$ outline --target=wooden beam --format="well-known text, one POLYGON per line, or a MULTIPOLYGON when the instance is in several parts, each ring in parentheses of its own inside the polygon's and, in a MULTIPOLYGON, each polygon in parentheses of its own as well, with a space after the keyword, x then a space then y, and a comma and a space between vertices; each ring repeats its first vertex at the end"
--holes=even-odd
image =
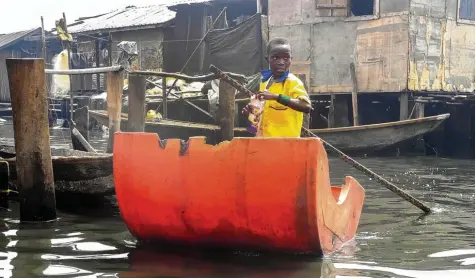
MULTIPOLYGON (((204 75, 200 76, 190 76, 182 74, 170 73, 163 72, 145 71, 133 71, 128 73, 131 75, 137 75, 154 76, 170 78, 174 78, 186 81, 187 82, 203 82, 210 81, 216 79, 215 75, 213 74, 204 75)), ((228 75, 238 81, 242 82, 246 81, 246 77, 242 75, 230 73, 227 73, 228 75)))
POLYGON ((235 89, 228 83, 221 80, 219 84, 219 107, 218 111, 219 119, 219 123, 221 128, 220 133, 220 141, 232 141, 234 134, 235 110, 235 89))
POLYGON ((355 126, 359 126, 358 107, 358 87, 356 75, 355 65, 352 61, 350 64, 350 71, 352 83, 352 95, 353 121, 353 125, 355 126))
POLYGON ((13 119, 16 159, 17 181, 20 191, 20 222, 38 222, 56 220, 56 210, 55 189, 50 144, 50 138, 48 118, 48 109, 45 78, 45 63, 43 59, 7 59, 6 63, 10 90, 13 119))
POLYGON ((128 99, 128 113, 127 132, 145 132, 145 102, 146 80, 145 76, 132 75, 129 76, 128 99))
POLYGON ((86 69, 82 69, 64 70, 58 70, 46 69, 45 72, 47 74, 69 75, 75 75, 90 74, 105 73, 114 72, 118 72, 123 70, 122 66, 112 66, 110 67, 90 68, 86 69))
POLYGON ((122 106, 123 79, 123 72, 109 72, 107 76, 107 82, 106 80, 107 88, 107 102, 109 122, 109 138, 107 148, 107 153, 112 153, 114 144, 114 134, 120 131, 121 114, 122 106))

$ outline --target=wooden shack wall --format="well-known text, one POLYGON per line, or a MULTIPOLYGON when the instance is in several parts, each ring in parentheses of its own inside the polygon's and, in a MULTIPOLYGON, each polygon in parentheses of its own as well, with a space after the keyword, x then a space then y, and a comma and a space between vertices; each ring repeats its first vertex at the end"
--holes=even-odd
POLYGON ((133 41, 137 43, 138 55, 140 56, 132 64, 133 69, 162 71, 164 66, 163 57, 163 49, 164 33, 162 28, 152 28, 150 29, 136 30, 117 32, 112 33, 112 39, 113 43, 112 48, 112 57, 114 63, 117 60, 121 50, 116 45, 122 41, 133 41))
POLYGON ((309 86, 311 93, 350 93, 352 88, 350 77, 349 63, 355 59, 359 91, 371 93, 376 92, 404 92, 409 90, 422 91, 474 91, 474 24, 465 24, 456 20, 458 0, 375 0, 378 5, 374 16, 360 17, 346 17, 345 11, 317 9, 316 4, 346 4, 348 0, 297 0, 293 1, 281 0, 269 1, 269 25, 271 38, 281 36, 289 38, 293 45, 293 54, 295 62, 301 67, 307 63, 311 74, 309 86))
MULTIPOLYGON (((269 14, 270 38, 284 36, 290 39, 293 44, 293 55, 295 60, 302 64, 306 61, 310 61, 310 91, 315 94, 324 93, 349 93, 352 89, 349 63, 354 60, 356 65, 359 92, 399 92, 405 90, 407 81, 408 57, 408 16, 409 0, 375 0, 379 5, 375 16, 359 17, 346 17, 346 10, 334 10, 331 15, 330 10, 317 9, 316 4, 328 4, 327 0, 299 0, 293 1, 275 0, 269 2, 269 14)), ((346 0, 334 0, 333 4, 346 4, 346 0)))
POLYGON ((410 32, 410 47, 408 89, 418 91, 471 92, 475 90, 475 46, 474 23, 463 22, 458 19, 458 0, 411 0, 411 12, 409 20, 410 32))

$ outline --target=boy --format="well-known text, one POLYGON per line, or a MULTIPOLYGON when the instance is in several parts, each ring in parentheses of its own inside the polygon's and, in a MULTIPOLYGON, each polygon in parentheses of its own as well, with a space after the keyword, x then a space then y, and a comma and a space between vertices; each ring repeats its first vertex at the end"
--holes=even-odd
MULTIPOLYGON (((277 38, 270 41, 267 48, 267 55, 266 59, 270 66, 270 70, 262 71, 262 81, 260 85, 260 90, 257 94, 258 100, 265 100, 264 108, 260 117, 257 135, 264 137, 300 137, 303 120, 303 113, 308 113, 312 108, 310 100, 301 80, 289 72, 291 64, 291 46, 288 40, 283 38, 277 38)), ((244 114, 249 112, 250 108, 249 105, 242 110, 244 114)))

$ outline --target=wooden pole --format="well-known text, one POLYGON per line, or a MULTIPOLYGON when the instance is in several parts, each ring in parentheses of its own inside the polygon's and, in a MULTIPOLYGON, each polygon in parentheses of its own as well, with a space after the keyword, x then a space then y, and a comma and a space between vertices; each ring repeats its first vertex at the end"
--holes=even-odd
POLYGON ((145 128, 145 98, 146 84, 146 80, 145 76, 133 75, 129 75, 128 100, 128 121, 127 132, 144 132, 145 128))
POLYGON ((9 81, 13 118, 16 159, 17 181, 20 194, 20 221, 47 221, 56 219, 56 212, 55 189, 51 156, 48 120, 48 109, 45 79, 45 64, 43 59, 7 59, 6 62, 9 81))
POLYGON ((226 82, 220 80, 219 89, 219 108, 218 112, 219 118, 219 123, 221 128, 220 133, 220 137, 221 141, 232 141, 234 134, 235 110, 235 89, 230 85, 226 82))
POLYGON ((42 15, 41 18, 41 28, 42 32, 41 36, 42 42, 42 57, 45 61, 45 64, 47 59, 46 54, 46 39, 44 25, 44 20, 42 15))
POLYGON ((335 126, 335 104, 336 96, 333 94, 331 94, 330 98, 330 102, 328 118, 328 128, 334 128, 335 126))
POLYGON ((425 104, 423 103, 418 103, 418 105, 416 115, 417 115, 416 118, 424 118, 425 112, 425 104))
POLYGON ((163 119, 167 119, 167 84, 165 76, 162 80, 162 89, 163 97, 162 95, 163 101, 163 114, 162 112, 163 119))
POLYGON ((107 102, 109 122, 109 138, 107 148, 107 153, 113 153, 114 138, 114 134, 120 130, 122 103, 123 80, 123 76, 122 71, 118 72, 109 72, 107 75, 107 82, 106 80, 107 88, 107 102))
MULTIPOLYGON (((356 169, 362 172, 371 178, 382 184, 385 187, 419 208, 426 213, 431 213, 431 209, 420 201, 415 198, 382 177, 378 175, 359 163, 319 137, 307 129, 303 128, 302 130, 309 136, 318 138, 323 144, 326 147, 336 154, 344 161, 352 165, 356 169)), ((213 65, 210 66, 210 71, 214 73, 220 80, 228 83, 241 92, 251 95, 255 94, 231 78, 226 74, 221 71, 213 65)))
POLYGON ((87 141, 89 140, 89 106, 85 106, 75 110, 74 119, 74 123, 69 124, 75 127, 71 127, 73 149, 83 151, 91 152, 95 152, 87 141))
POLYGON ((260 14, 262 13, 262 5, 261 0, 256 0, 257 4, 257 13, 260 14))
MULTIPOLYGON (((74 103, 73 98, 74 97, 73 90, 73 86, 72 77, 70 76, 68 76, 70 85, 70 120, 74 119, 73 118, 74 103)), ((72 57, 71 56, 71 43, 70 41, 66 41, 66 47, 68 55, 68 69, 72 70, 71 61, 72 57)), ((65 14, 63 11, 63 16, 65 28, 65 35, 68 37, 67 23, 65 14)))
POLYGON ((113 56, 112 49, 112 37, 111 33, 109 33, 108 42, 108 53, 109 53, 108 57, 109 61, 109 66, 112 66, 113 65, 112 54, 113 56))
MULTIPOLYGON (((99 41, 97 38, 95 41, 95 58, 96 68, 99 68, 100 66, 100 58, 99 45, 99 41)), ((101 93, 100 92, 101 83, 100 80, 100 73, 98 73, 96 74, 96 78, 97 94, 101 93)))
POLYGON ((400 120, 407 120, 408 118, 408 112, 409 94, 407 93, 402 93, 400 97, 400 120))
POLYGON ((352 84, 352 97, 353 117, 353 123, 354 127, 359 125, 358 108, 358 95, 357 97, 358 91, 358 86, 356 76, 355 64, 352 61, 350 64, 350 69, 352 84))

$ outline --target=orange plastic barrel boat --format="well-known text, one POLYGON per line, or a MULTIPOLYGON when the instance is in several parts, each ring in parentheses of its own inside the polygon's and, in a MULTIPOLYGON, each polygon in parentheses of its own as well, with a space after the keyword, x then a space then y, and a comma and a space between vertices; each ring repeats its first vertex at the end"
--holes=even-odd
POLYGON ((214 146, 206 144, 203 137, 190 138, 187 143, 178 139, 160 140, 158 134, 142 133, 116 133, 113 160, 115 188, 121 215, 130 232, 139 240, 172 242, 193 245, 203 245, 236 249, 249 249, 281 252, 326 254, 341 248, 344 243, 355 237, 366 192, 353 177, 345 177, 345 185, 331 188, 327 155, 321 142, 314 138, 238 138, 214 146))

